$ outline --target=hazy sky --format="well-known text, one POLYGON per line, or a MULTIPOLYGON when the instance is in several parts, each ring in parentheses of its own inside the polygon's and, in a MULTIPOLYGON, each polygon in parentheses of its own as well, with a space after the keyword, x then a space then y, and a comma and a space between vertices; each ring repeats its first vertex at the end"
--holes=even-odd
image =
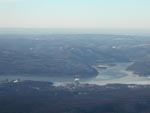
POLYGON ((150 28, 150 0, 0 0, 0 27, 18 27, 29 28, 27 27, 34 28, 68 28, 146 28, 150 28))

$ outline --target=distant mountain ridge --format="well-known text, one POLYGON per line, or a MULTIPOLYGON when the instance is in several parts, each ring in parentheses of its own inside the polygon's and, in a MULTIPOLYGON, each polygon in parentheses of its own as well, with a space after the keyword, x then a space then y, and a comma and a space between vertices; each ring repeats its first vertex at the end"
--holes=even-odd
POLYGON ((150 38, 146 37, 125 36, 117 35, 109 35, 87 34, 73 34, 75 35, 67 34, 62 35, 57 35, 0 35, 0 75, 20 75, 49 76, 58 76, 75 77, 76 75, 87 78, 90 77, 95 77, 98 73, 94 67, 93 69, 93 65, 96 65, 100 63, 105 63, 126 62, 135 62, 141 60, 149 60, 150 52, 150 46, 147 45, 150 43, 150 38), (139 46, 142 44, 143 46, 139 46))

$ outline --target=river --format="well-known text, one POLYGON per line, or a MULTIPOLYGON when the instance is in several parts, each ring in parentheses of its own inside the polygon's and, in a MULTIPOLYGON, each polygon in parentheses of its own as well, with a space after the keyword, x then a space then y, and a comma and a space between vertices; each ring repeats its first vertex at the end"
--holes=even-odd
MULTIPOLYGON (((97 77, 88 79, 80 79, 81 83, 88 83, 102 85, 114 83, 129 84, 150 84, 150 78, 146 77, 141 77, 132 73, 132 72, 126 70, 126 68, 132 63, 115 63, 115 66, 111 66, 105 69, 100 69, 96 68, 98 72, 99 73, 97 77)), ((4 80, 8 79, 9 80, 21 79, 22 80, 28 80, 45 81, 51 81, 57 84, 68 83, 72 82, 75 80, 72 78, 56 77, 40 76, 34 76, 20 75, 22 76, 16 75, 1 75, 0 78, 1 81, 4 80)))

